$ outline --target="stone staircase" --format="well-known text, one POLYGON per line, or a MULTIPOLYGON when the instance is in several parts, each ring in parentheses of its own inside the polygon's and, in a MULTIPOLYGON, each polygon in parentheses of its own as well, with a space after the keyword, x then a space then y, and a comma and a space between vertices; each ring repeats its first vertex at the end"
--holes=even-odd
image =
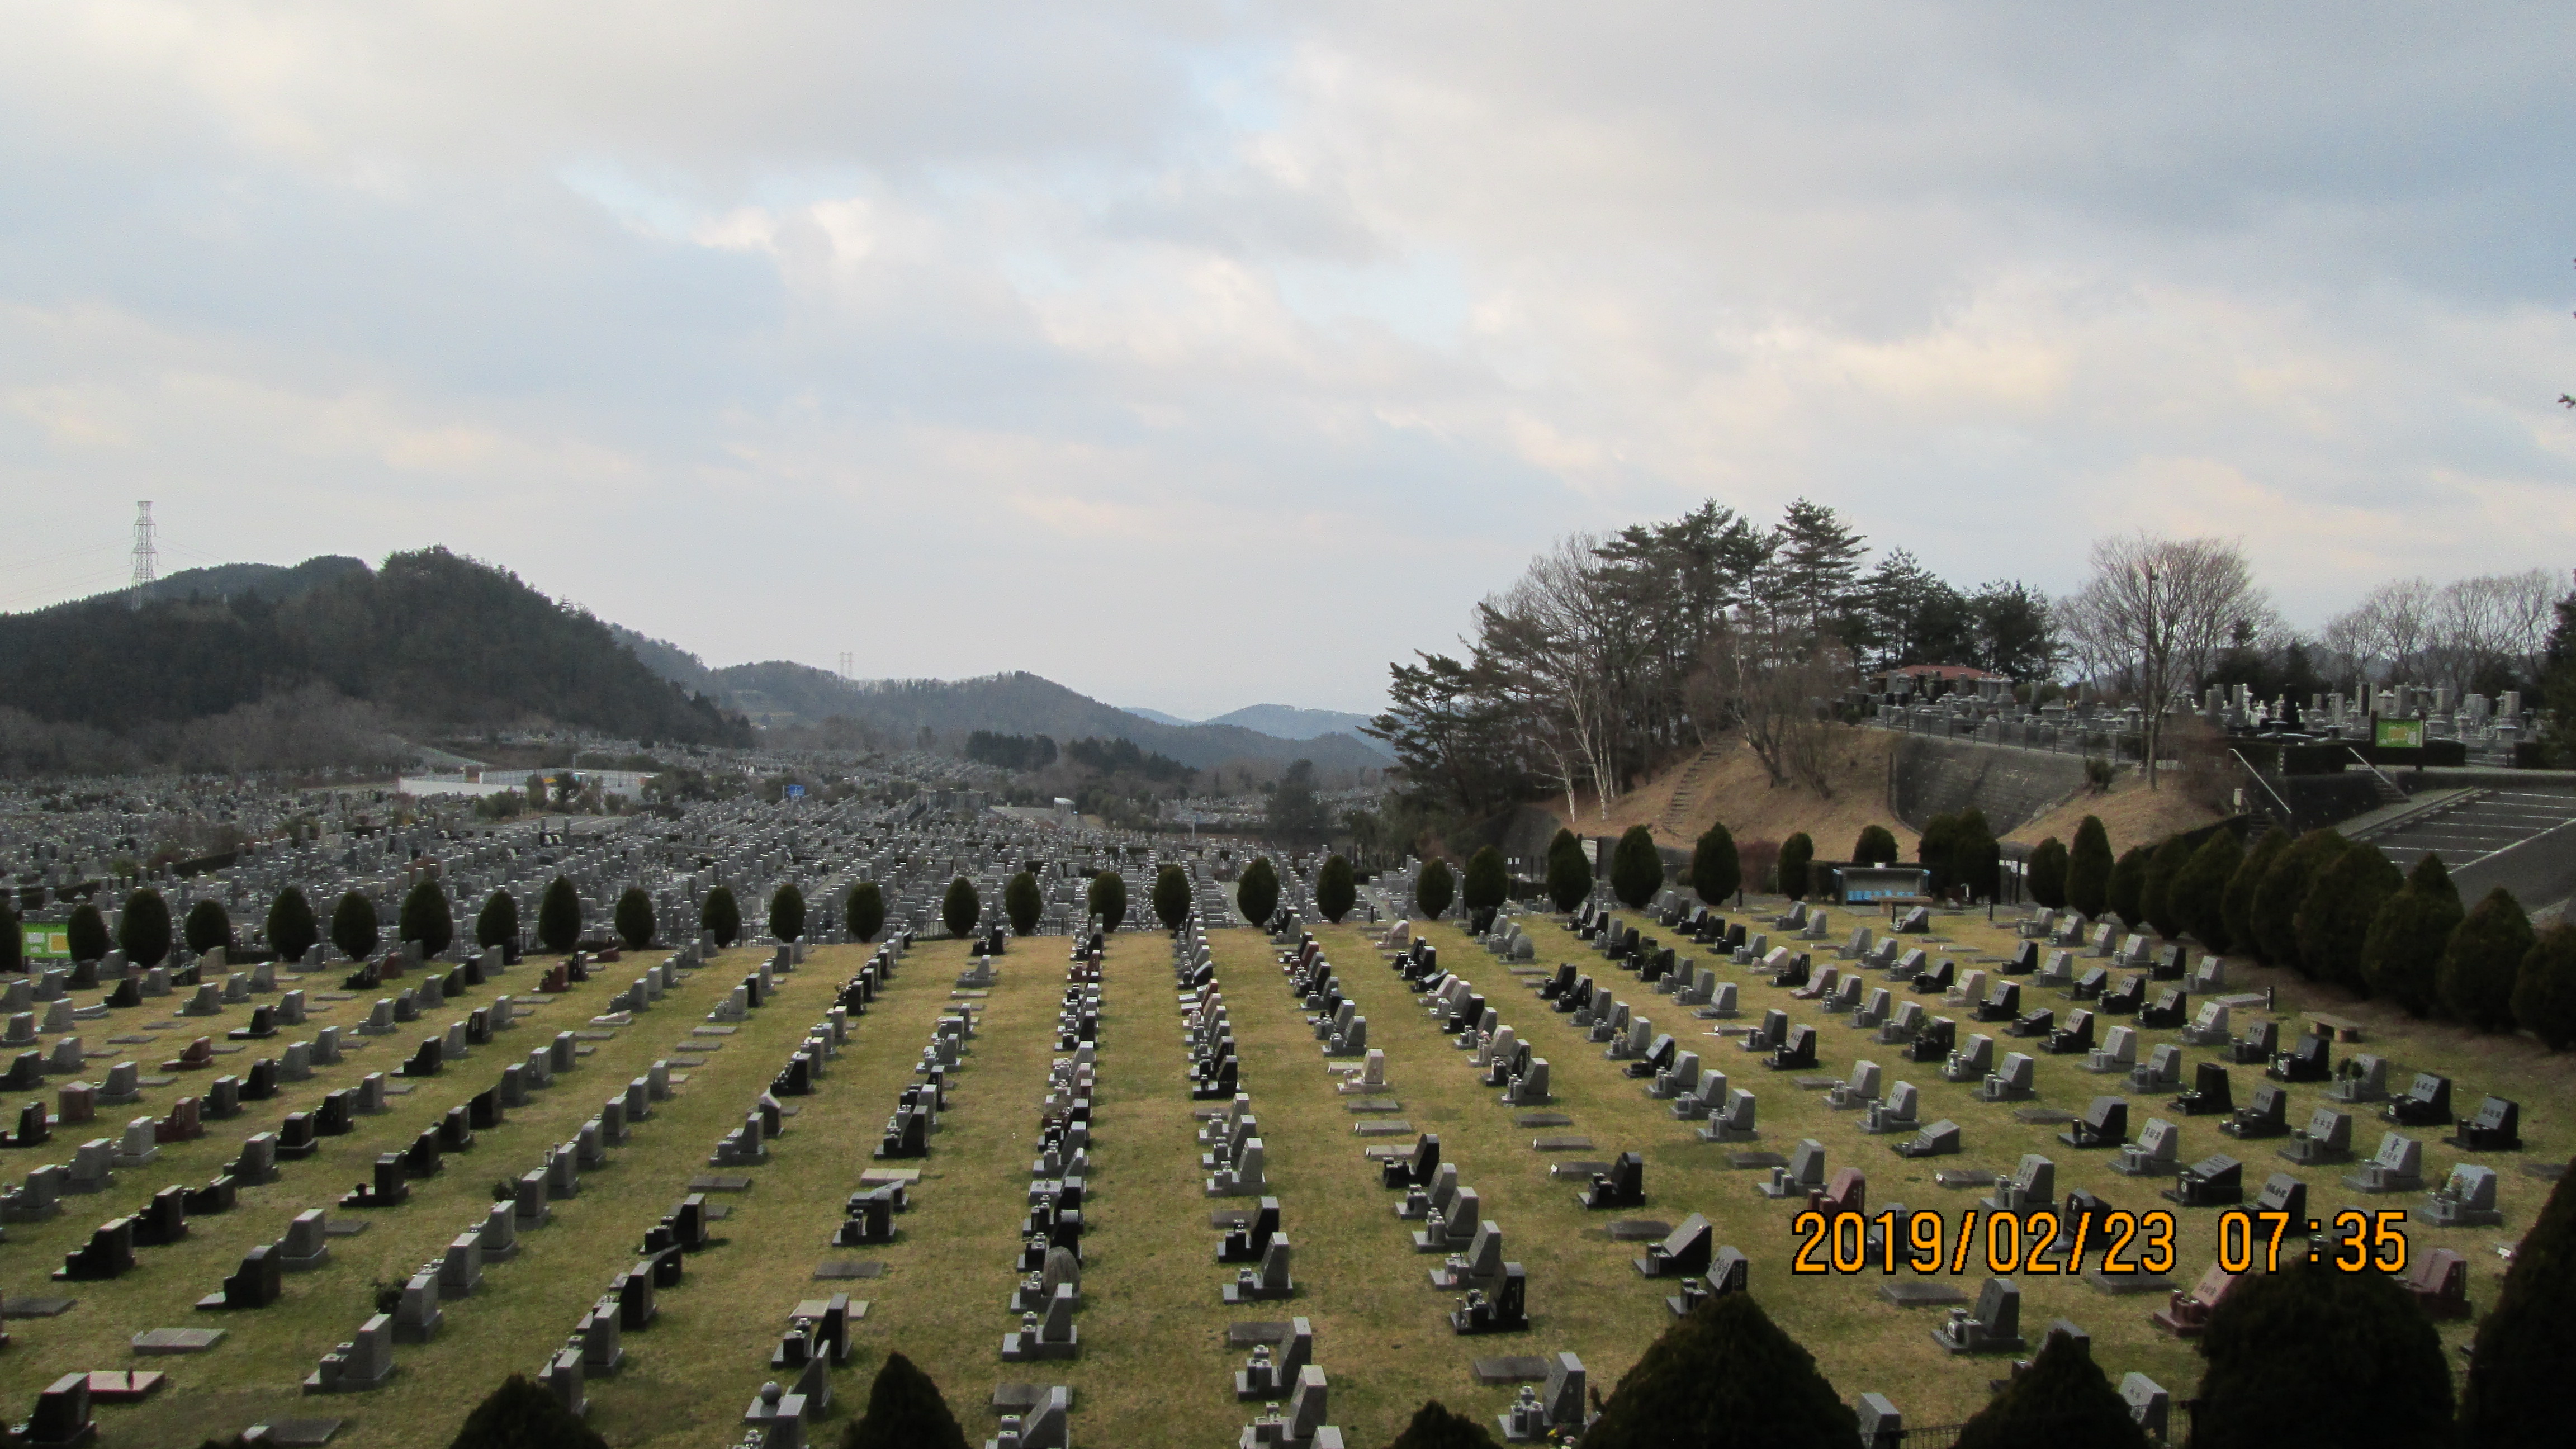
POLYGON ((1713 746, 1705 749, 1686 766, 1666 805, 1657 817, 1656 828, 1673 835, 1687 835, 1689 820, 1697 802, 1699 791, 1709 775, 1726 754, 1724 747, 1713 746))

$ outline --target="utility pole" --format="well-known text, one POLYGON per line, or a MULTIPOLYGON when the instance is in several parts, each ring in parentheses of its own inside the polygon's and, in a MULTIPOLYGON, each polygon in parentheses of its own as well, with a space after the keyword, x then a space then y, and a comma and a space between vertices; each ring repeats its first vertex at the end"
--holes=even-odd
POLYGON ((134 524, 129 592, 129 608, 138 610, 142 607, 146 590, 157 580, 157 550, 155 540, 155 525, 151 514, 152 502, 146 500, 137 502, 138 513, 134 524))

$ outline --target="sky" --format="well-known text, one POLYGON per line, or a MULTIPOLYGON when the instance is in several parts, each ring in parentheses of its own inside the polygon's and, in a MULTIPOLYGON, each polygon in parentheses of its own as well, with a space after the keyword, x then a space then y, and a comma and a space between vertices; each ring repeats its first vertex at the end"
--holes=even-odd
POLYGON ((121 584, 136 499, 153 499, 164 567, 448 545, 719 665, 778 657, 885 678, 1032 670, 1099 697, 1200 718, 1253 702, 1377 709, 1390 660, 1444 647, 1557 536, 1675 515, 1710 497, 1766 522, 1805 495, 1964 586, 2004 577, 2071 592, 2094 538, 2131 529, 2240 538, 2286 617, 2313 628, 2382 581, 2576 565, 2576 220, 2575 11, 2563 5, 1951 5, 1123 4, 209 3, 0 1, 0 611, 121 584))

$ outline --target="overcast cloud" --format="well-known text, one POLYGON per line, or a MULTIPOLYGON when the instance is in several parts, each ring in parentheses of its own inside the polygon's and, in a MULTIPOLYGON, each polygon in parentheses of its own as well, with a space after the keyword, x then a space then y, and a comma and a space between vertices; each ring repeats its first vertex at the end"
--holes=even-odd
POLYGON ((2312 626, 2380 581, 2576 564, 2576 321, 2574 10, 2555 5, 1056 5, 5 2, 0 50, 0 484, 8 498, 6 610, 117 584, 133 499, 155 499, 166 568, 447 544, 719 664, 780 656, 887 677, 1031 669, 1098 696, 1199 717, 1257 701, 1374 709, 1388 659, 1453 641, 1471 606, 1560 533, 1671 515, 1710 495, 1766 521, 1804 493, 1964 585, 2006 575, 2068 590, 2092 537, 2132 526, 2242 536, 2288 616, 2312 626))

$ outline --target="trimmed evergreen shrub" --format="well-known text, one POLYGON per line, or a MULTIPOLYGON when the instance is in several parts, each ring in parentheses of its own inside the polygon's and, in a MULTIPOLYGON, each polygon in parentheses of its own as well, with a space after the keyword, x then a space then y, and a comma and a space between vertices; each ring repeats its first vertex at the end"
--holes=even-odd
POLYGON ((2100 918, 2110 907, 2110 885, 2114 864, 2105 828, 2097 816, 2087 815, 2080 822, 2069 851, 2066 892, 2067 904, 2090 919, 2100 918))
POLYGON ((2180 936, 2187 926, 2178 904, 2172 898, 2173 883, 2190 861, 2195 851, 2182 834, 2176 834, 2161 842, 2149 857, 2139 893, 2139 910, 2160 938, 2170 941, 2180 936))
POLYGON ((1958 882, 1953 857, 1959 823, 1955 814, 1941 813, 1927 821, 1918 839, 1917 861, 1928 872, 1928 884, 1932 894, 1945 897, 1958 882))
POLYGON ((630 950, 642 950, 652 943, 656 927, 655 909, 650 895, 642 887, 628 887, 620 896, 613 913, 613 928, 630 950))
POLYGON ((1748 1292, 1708 1298, 1658 1339, 1622 1378, 1582 1440, 1585 1449, 1847 1449, 1857 1442, 1857 1419, 1818 1370, 1811 1355, 1771 1321, 1748 1292))
POLYGON ((1161 866, 1151 893, 1151 903, 1157 917, 1167 931, 1176 931, 1187 919, 1192 900, 1192 892, 1186 872, 1176 862, 1161 866))
POLYGON ((103 915, 92 901, 84 900, 71 911, 66 924, 67 943, 74 961, 103 961, 112 946, 110 934, 103 915))
POLYGON ((2111 872, 2108 902, 2109 911, 2118 916, 2128 929, 2136 930, 2148 925, 2143 913, 2142 894, 2153 851, 2151 847, 2137 846, 2122 854, 2111 872))
POLYGON ((1509 895, 1509 879, 1503 858, 1496 847, 1488 844, 1472 854, 1463 872, 1461 895, 1471 914, 1473 927, 1480 931, 1489 927, 1492 912, 1506 901, 1509 895))
POLYGON ((933 1381, 900 1352, 889 1352, 871 1387, 865 1412, 843 1432, 842 1449, 968 1449, 965 1436, 933 1381))
POLYGON ((2362 963, 2369 930, 2381 906, 2406 884, 2398 868, 2375 848, 2365 845, 2352 845, 2318 875, 2296 917, 2300 959, 2309 963, 2318 978, 2333 981, 2366 997, 2371 989, 2362 963))
POLYGON ((1992 899, 1996 896, 2001 856, 2000 846, 1981 810, 1972 806, 1958 813, 1949 857, 1956 882, 1968 888, 1972 899, 1992 899))
POLYGON ((952 938, 963 939, 973 934, 981 913, 980 897, 974 885, 966 877, 960 876, 953 879, 944 896, 941 909, 942 922, 952 938))
POLYGON ((2565 1441, 2564 1403, 2569 1345, 2576 1342, 2576 1168, 2554 1186, 2540 1214, 2521 1240, 2492 1307, 2478 1326, 2459 1413, 2460 1443, 2483 1449, 2558 1449, 2565 1441))
POLYGON ((2032 901, 2051 911, 2065 910, 2068 903, 2069 854, 2065 845, 2051 835, 2035 846, 2025 860, 2025 879, 2032 901))
POLYGON ((130 963, 148 968, 158 964, 168 955, 174 938, 173 922, 166 900, 155 888, 139 887, 128 895, 119 919, 118 942, 130 963))
POLYGON ((2486 1032, 2509 1030, 2514 1023, 2513 998, 2516 976, 2535 939, 2528 917, 2510 891, 2498 886, 2466 915, 2447 941, 2437 977, 2437 990, 2444 1009, 2454 1018, 2486 1032))
POLYGON ((806 905, 800 889, 792 882, 781 885, 774 893, 768 911, 768 925, 770 937, 779 942, 801 939, 805 933, 806 905))
POLYGON ((2268 829, 2245 856, 2223 890, 2222 917, 2230 949, 2269 961, 2256 929, 2255 898, 2261 883, 2274 863, 2293 843, 2287 832, 2276 825, 2268 829))
POLYGON ((504 889, 494 889, 477 915, 475 930, 476 943, 480 946, 494 948, 517 945, 520 928, 518 908, 514 896, 504 889))
POLYGON ((858 941, 873 941, 885 925, 886 909, 881 889, 875 882, 869 881, 854 885, 847 900, 846 915, 850 935, 858 941))
POLYGON ((1575 911, 1590 893, 1594 879, 1588 853, 1570 830, 1560 829, 1550 846, 1547 856, 1547 888, 1552 905, 1560 914, 1575 911))
POLYGON ((1476 1419, 1451 1411, 1438 1400, 1430 1400, 1417 1410, 1389 1449, 1501 1449, 1495 1439, 1476 1419))
MULTIPOLYGON (((1123 926, 1127 915, 1128 899, 1123 877, 1118 872, 1104 871, 1092 879, 1089 887, 1087 904, 1091 913, 1099 918, 1102 930, 1114 933, 1123 926)), ((1274 873, 1271 877, 1275 896, 1276 878, 1274 873)))
POLYGON ((315 913, 299 888, 288 886, 282 890, 273 901, 265 921, 265 933, 269 944, 279 960, 289 962, 300 960, 309 949, 321 939, 315 913))
POLYGON ((515 1373, 471 1411, 449 1449, 608 1449, 606 1440, 546 1389, 515 1373))
POLYGON ((1690 870, 1690 883, 1702 904, 1722 908, 1728 897, 1735 895, 1742 885, 1741 861, 1732 835, 1722 823, 1714 823, 1695 844, 1690 870))
POLYGON ((567 878, 559 875, 551 882, 541 897, 536 927, 538 941, 548 952, 567 955, 578 945, 582 930, 581 907, 577 891, 567 878))
POLYGON ((719 885, 710 890, 702 904, 700 915, 700 930, 711 935, 719 948, 731 947, 740 936, 742 924, 739 906, 728 885, 719 885))
POLYGON ((1275 868, 1265 855, 1249 863, 1239 875, 1236 892, 1238 908, 1250 923, 1256 926, 1265 925, 1276 911, 1280 894, 1280 884, 1275 868))
POLYGON ((1419 872, 1415 894, 1417 906, 1425 919, 1437 919, 1447 910, 1455 898, 1455 881, 1452 871, 1444 860, 1435 859, 1426 863, 1419 872))
POLYGON ((1892 832, 1883 825, 1872 824, 1862 828, 1854 844, 1852 858, 1855 863, 1863 865, 1883 865, 1896 863, 1900 858, 1899 846, 1892 832))
POLYGON ((2290 966, 2305 978, 2316 979, 2322 972, 2301 954, 2297 917, 2318 877, 2349 848, 2349 842, 2331 829, 2318 829, 2301 836, 2282 852, 2256 889, 2252 909, 2255 935, 2269 964, 2290 966))
POLYGON ((424 876, 407 893, 398 911, 398 940, 419 941, 424 957, 433 957, 446 950, 454 938, 454 917, 449 902, 439 882, 424 876))
POLYGON ((1804 900, 1808 890, 1809 865, 1813 858, 1814 849, 1812 839, 1805 831, 1790 835, 1781 845, 1775 867, 1779 892, 1791 900, 1804 900))
POLYGON ((2195 849, 2167 886, 2167 910, 2187 932, 2210 954, 2225 955, 2234 947, 2226 922, 2225 893, 2243 863, 2243 852, 2233 832, 2221 828, 2195 849))
MULTIPOLYGON (((1003 906, 1014 936, 1028 936, 1036 930, 1043 914, 1043 895, 1034 872, 1022 870, 1011 877, 1005 884, 1003 906)), ((1160 886, 1158 882, 1156 903, 1160 907, 1160 886)), ((1166 871, 1177 870, 1172 866, 1166 866, 1166 871)))
POLYGON ((335 904, 330 927, 332 944, 352 960, 363 960, 372 956, 380 940, 379 921, 374 903, 355 890, 350 890, 335 904))
POLYGON ((1356 880, 1353 868, 1348 860, 1337 854, 1328 857, 1317 873, 1314 889, 1317 908, 1327 921, 1339 925, 1356 903, 1356 880))
POLYGON ((2027 1367, 2019 1372, 1962 1427, 1955 1449, 2048 1449, 2079 1444, 2087 1449, 2145 1449, 2150 1441, 2130 1416, 2126 1402, 2091 1357, 2087 1342, 2071 1335, 2050 1333, 2027 1367))
POLYGON ((2214 1312, 2198 1348, 2207 1363, 2193 1417, 2193 1449, 2432 1449, 2449 1443, 2454 1395, 2437 1329, 2393 1278, 2377 1272, 2352 1273, 2285 1254, 2279 1271, 2243 1278, 2214 1312))
POLYGON ((2424 1016, 2438 1005, 2440 964, 2451 936, 2465 917, 2456 892, 2437 854, 2425 853, 2403 888, 2379 907, 2364 940, 2363 971, 2373 993, 2393 1001, 2412 1016, 2424 1016))
POLYGON ((2555 1051, 2576 1043, 2576 925, 2562 920, 2540 934, 2519 967, 2511 1003, 2515 1021, 2555 1051))
MULTIPOLYGON (((0 889, 0 971, 17 972, 25 970, 23 922, 16 908, 17 894, 14 889, 0 889)), ((216 904, 209 900, 200 904, 216 904)), ((192 911, 191 922, 196 917, 192 911)))
POLYGON ((1663 864, 1649 828, 1640 824, 1625 831, 1613 851, 1611 877, 1614 894, 1632 909, 1642 909, 1652 901, 1664 880, 1663 864))

